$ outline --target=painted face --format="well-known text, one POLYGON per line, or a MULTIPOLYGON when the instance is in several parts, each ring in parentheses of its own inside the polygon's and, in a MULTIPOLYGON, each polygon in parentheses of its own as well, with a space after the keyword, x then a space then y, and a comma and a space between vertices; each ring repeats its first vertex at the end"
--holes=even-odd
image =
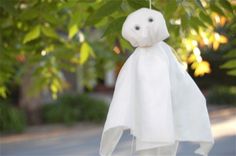
POLYGON ((123 25, 122 30, 122 36, 131 43, 132 46, 137 47, 149 47, 153 45, 158 42, 162 41, 167 38, 169 37, 169 35, 165 21, 163 16, 160 12, 153 10, 145 8, 142 8, 130 14, 126 19, 123 25))

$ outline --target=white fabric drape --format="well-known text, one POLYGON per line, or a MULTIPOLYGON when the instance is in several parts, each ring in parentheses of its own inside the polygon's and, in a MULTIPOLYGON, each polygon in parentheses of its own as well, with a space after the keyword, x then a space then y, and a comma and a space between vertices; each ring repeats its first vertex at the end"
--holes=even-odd
POLYGON ((111 156, 124 130, 129 129, 131 133, 135 138, 135 151, 141 156, 175 156, 179 141, 185 141, 196 142, 201 145, 195 152, 204 156, 207 156, 214 142, 212 137, 210 123, 206 105, 206 101, 203 95, 193 80, 176 59, 171 49, 164 41, 169 35, 163 15, 159 12, 150 9, 142 8, 130 14, 124 23, 122 30, 122 36, 130 42, 136 49, 124 64, 117 79, 114 93, 107 117, 102 136, 100 147, 100 156, 111 156))
POLYGON ((122 134, 124 129, 130 129, 132 135, 134 135, 136 139, 136 151, 140 151, 140 154, 146 155, 157 156, 153 154, 159 150, 165 153, 170 153, 165 156, 171 156, 176 154, 176 143, 180 141, 185 141, 198 142, 201 146, 196 152, 205 156, 207 155, 213 143, 209 119, 206 107, 206 102, 204 97, 192 79, 176 59, 172 52, 170 47, 165 42, 158 42, 155 46, 148 48, 137 48, 133 54, 131 55, 123 66, 118 76, 113 97, 108 114, 103 133, 101 142, 100 151, 100 156, 111 156, 112 153, 122 134))

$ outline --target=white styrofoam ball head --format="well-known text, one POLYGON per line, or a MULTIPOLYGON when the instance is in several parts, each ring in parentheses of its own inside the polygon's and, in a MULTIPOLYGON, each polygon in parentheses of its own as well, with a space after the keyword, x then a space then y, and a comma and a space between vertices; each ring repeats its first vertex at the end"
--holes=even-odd
POLYGON ((125 21, 122 28, 122 35, 125 39, 129 41, 133 47, 149 47, 153 45, 158 42, 162 41, 167 38, 169 37, 169 35, 165 21, 165 20, 162 14, 158 11, 153 10, 146 8, 142 8, 134 12, 129 15, 128 16, 125 21))

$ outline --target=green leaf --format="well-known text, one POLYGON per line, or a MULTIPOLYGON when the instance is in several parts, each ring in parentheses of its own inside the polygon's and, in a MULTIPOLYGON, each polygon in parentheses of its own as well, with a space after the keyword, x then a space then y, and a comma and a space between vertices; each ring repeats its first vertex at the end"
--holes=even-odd
POLYGON ((212 19, 210 18, 211 17, 202 12, 201 11, 199 15, 202 20, 210 25, 213 25, 212 19))
MULTIPOLYGON (((144 8, 142 7, 149 8, 149 1, 145 0, 127 0, 127 1, 130 6, 131 7, 135 9, 144 8)), ((159 10, 154 6, 152 4, 152 8, 156 10, 159 10)))
POLYGON ((126 17, 127 16, 121 16, 123 17, 119 17, 115 19, 110 23, 108 25, 103 35, 103 37, 112 33, 116 32, 120 32, 124 21, 125 21, 126 17))
POLYGON ((236 59, 231 59, 233 60, 230 60, 225 63, 220 67, 222 68, 231 69, 232 68, 236 68, 236 59))
POLYGON ((39 16, 42 16, 44 20, 54 25, 58 25, 60 23, 58 22, 62 20, 58 18, 53 12, 48 12, 50 13, 43 12, 45 13, 40 13, 42 14, 38 13, 36 13, 41 15, 39 16))
POLYGON ((28 10, 24 10, 19 16, 20 19, 23 20, 31 20, 37 17, 38 15, 39 17, 39 11, 36 9, 26 9, 28 10))
POLYGON ((23 40, 23 43, 26 43, 33 40, 38 38, 40 35, 40 25, 38 25, 36 26, 31 29, 32 30, 28 32, 25 36, 23 40))
POLYGON ((213 2, 209 4, 211 5, 210 6, 211 10, 221 15, 225 16, 224 12, 222 11, 220 7, 219 7, 213 2))
POLYGON ((43 34, 49 37, 54 38, 58 38, 58 36, 56 32, 54 31, 55 30, 50 27, 41 27, 43 34))
POLYGON ((17 11, 14 6, 19 2, 16 0, 0 0, 0 7, 4 9, 2 10, 4 10, 10 13, 10 14, 17 15, 17 11))
POLYGON ((219 0, 220 5, 230 12, 233 13, 233 9, 231 5, 228 1, 229 0, 219 0))
POLYGON ((149 2, 145 0, 127 0, 129 5, 133 8, 136 9, 138 9, 144 7, 148 8, 149 6, 149 2))
POLYGON ((229 46, 233 46, 233 48, 236 44, 236 38, 231 38, 228 43, 229 46))
POLYGON ((93 50, 89 44, 87 42, 83 42, 80 50, 80 58, 79 62, 80 64, 84 64, 88 59, 90 55, 94 56, 94 54, 93 50))
POLYGON ((230 23, 229 27, 232 32, 236 32, 236 22, 235 22, 231 24, 230 23))
POLYGON ((69 39, 73 38, 76 33, 78 32, 78 28, 76 24, 74 24, 70 26, 69 31, 69 37, 68 35, 69 39))
POLYGON ((97 23, 105 17, 110 15, 114 12, 119 8, 120 8, 120 6, 122 2, 122 0, 108 0, 106 3, 99 8, 87 18, 86 23, 86 25, 90 25, 95 24, 97 23))
POLYGON ((173 1, 174 0, 170 0, 168 1, 167 2, 167 3, 171 3, 171 5, 167 5, 164 9, 163 7, 164 10, 163 10, 165 13, 165 17, 169 18, 168 19, 172 18, 173 15, 178 8, 179 4, 178 6, 175 0, 173 1))
POLYGON ((196 0, 194 1, 199 8, 204 12, 205 12, 205 9, 200 0, 196 0))
POLYGON ((206 27, 206 25, 200 20, 198 20, 200 19, 196 17, 192 17, 189 21, 190 26, 196 30, 197 32, 199 28, 199 26, 206 27))
POLYGON ((236 49, 234 49, 228 52, 226 53, 228 54, 224 55, 224 58, 231 58, 236 57, 236 49))
POLYGON ((228 71, 227 74, 232 76, 236 76, 236 69, 235 69, 228 71))
POLYGON ((7 96, 7 88, 4 86, 0 86, 0 97, 6 98, 7 96))
POLYGON ((79 3, 89 3, 96 2, 96 0, 78 0, 79 3))
POLYGON ((183 30, 186 30, 189 24, 188 20, 189 22, 189 16, 188 18, 187 14, 183 14, 185 15, 182 15, 181 20, 181 26, 183 30))

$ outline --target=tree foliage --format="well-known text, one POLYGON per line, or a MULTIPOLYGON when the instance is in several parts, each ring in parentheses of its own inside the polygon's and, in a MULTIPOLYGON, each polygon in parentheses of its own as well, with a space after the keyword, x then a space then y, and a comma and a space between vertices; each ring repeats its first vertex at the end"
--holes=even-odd
MULTIPOLYGON (((149 6, 148 0, 29 0, 0 0, 0 69, 0 96, 7 96, 7 86, 13 82, 20 83, 23 75, 30 71, 32 75, 33 84, 31 92, 37 92, 48 86, 54 96, 68 86, 65 81, 62 71, 67 70, 71 72, 75 72, 77 67, 81 65, 84 69, 93 68, 97 68, 101 62, 117 61, 118 56, 111 51, 115 46, 117 51, 125 52, 132 49, 130 45, 122 39, 120 32, 122 24, 128 14, 136 9, 149 6), (93 66, 93 62, 98 65, 93 66)), ((229 69, 229 74, 236 75, 235 60, 235 50, 230 50, 235 48, 236 41, 235 36, 236 25, 235 12, 235 5, 232 5, 229 0, 154 0, 151 8, 159 10, 164 14, 171 37, 168 39, 168 43, 174 47, 177 51, 184 63, 190 63, 195 72, 196 76, 203 75, 210 72, 210 64, 202 58, 201 54, 204 48, 219 50, 224 44, 228 43, 225 54, 226 62, 222 67, 229 69), (221 32, 222 28, 226 28, 226 32, 221 32)), ((101 76, 99 73, 95 74, 93 69, 80 71, 87 76, 83 82, 88 86, 87 81, 89 77, 94 78, 101 76)))

